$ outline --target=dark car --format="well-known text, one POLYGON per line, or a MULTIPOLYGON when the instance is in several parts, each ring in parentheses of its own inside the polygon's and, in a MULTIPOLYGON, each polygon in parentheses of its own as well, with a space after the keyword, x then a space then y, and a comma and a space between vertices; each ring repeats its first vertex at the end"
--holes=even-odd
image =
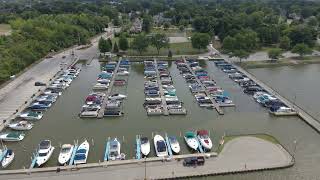
POLYGON ((251 95, 253 95, 255 92, 264 91, 260 86, 250 86, 244 89, 244 93, 251 95))
POLYGON ((184 159, 183 165, 186 166, 193 166, 200 165, 204 165, 205 160, 204 157, 200 156, 201 157, 189 157, 184 159))
POLYGON ((42 82, 35 82, 35 86, 46 86, 46 84, 42 82))

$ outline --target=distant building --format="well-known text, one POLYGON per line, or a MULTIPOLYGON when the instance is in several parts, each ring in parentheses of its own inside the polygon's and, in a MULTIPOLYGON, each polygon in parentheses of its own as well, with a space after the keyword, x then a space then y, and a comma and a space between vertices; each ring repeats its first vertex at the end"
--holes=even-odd
POLYGON ((171 22, 171 18, 165 18, 163 15, 163 13, 159 13, 158 15, 154 15, 153 18, 154 25, 155 24, 158 26, 166 22, 170 22, 169 23, 171 22))
POLYGON ((143 21, 141 19, 137 18, 135 18, 131 27, 130 30, 131 33, 140 33, 142 30, 142 23, 143 21))

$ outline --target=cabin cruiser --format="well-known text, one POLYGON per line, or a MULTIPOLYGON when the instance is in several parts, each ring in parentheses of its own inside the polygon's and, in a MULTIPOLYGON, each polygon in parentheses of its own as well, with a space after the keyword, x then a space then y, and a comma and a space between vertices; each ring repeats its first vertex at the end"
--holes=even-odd
POLYGON ((155 135, 153 141, 154 139, 154 145, 156 153, 157 156, 159 157, 163 157, 168 156, 168 152, 167 147, 165 141, 163 137, 159 135, 155 135))
POLYGON ((74 163, 75 165, 80 164, 85 164, 87 160, 90 146, 87 140, 86 140, 80 144, 76 151, 74 159, 74 163))
POLYGON ((39 120, 43 117, 43 113, 38 111, 29 111, 25 112, 22 112, 19 116, 19 117, 24 119, 27 120, 39 120))
POLYGON ((141 143, 140 147, 142 155, 147 156, 148 156, 148 155, 150 152, 150 143, 147 137, 141 137, 140 139, 141 143))
POLYGON ((212 148, 212 142, 209 136, 208 131, 204 130, 201 130, 197 131, 197 137, 202 147, 204 147, 205 150, 211 150, 212 148))
POLYGON ((113 94, 109 96, 108 99, 113 100, 122 100, 127 98, 127 96, 122 94, 113 94))
POLYGON ((32 129, 33 125, 33 124, 26 121, 20 121, 18 122, 9 124, 8 127, 14 130, 18 130, 22 131, 24 130, 28 130, 32 129))
POLYGON ((179 154, 180 150, 180 146, 178 141, 176 137, 172 136, 169 137, 169 142, 171 149, 173 152, 173 153, 178 154, 179 154))
POLYGON ((119 141, 118 142, 117 138, 112 139, 114 140, 109 141, 110 144, 109 149, 108 160, 120 160, 121 158, 121 152, 120 154, 121 145, 119 141))
POLYGON ((22 141, 24 139, 25 135, 25 134, 17 132, 8 132, 10 133, 6 133, 0 134, 0 140, 3 141, 11 141, 9 142, 22 141))
POLYGON ((269 113, 277 116, 284 116, 297 115, 297 113, 294 109, 284 106, 276 107, 274 106, 269 109, 269 113))
POLYGON ((74 147, 74 145, 68 144, 63 144, 61 147, 60 153, 58 159, 58 161, 60 165, 64 165, 70 161, 73 151, 74 147))
POLYGON ((4 152, 5 154, 1 162, 1 168, 5 169, 7 167, 13 162, 15 156, 14 152, 10 149, 8 149, 4 152))
POLYGON ((46 163, 50 158, 55 148, 52 146, 51 145, 51 141, 49 140, 44 140, 42 141, 41 141, 39 145, 38 154, 36 158, 36 164, 39 168, 40 167, 46 163))
POLYGON ((193 150, 197 151, 197 150, 199 146, 198 142, 194 133, 195 132, 190 131, 188 132, 186 132, 184 136, 185 142, 187 143, 188 147, 189 147, 193 150))

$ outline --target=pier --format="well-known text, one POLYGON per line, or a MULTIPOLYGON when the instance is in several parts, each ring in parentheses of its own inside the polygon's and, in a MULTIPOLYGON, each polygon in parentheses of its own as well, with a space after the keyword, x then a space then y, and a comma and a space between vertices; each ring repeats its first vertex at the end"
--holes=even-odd
POLYGON ((108 161, 108 157, 110 148, 110 138, 109 136, 106 142, 105 148, 104 161, 108 161))
POLYGON ((140 160, 141 158, 141 144, 140 135, 137 135, 136 138, 136 159, 140 160))
POLYGON ((71 157, 69 161, 69 164, 70 166, 73 165, 76 152, 78 148, 78 142, 77 140, 74 144, 73 152, 72 153, 71 157))
POLYGON ((183 60, 185 64, 186 63, 189 70, 196 79, 198 84, 201 85, 202 89, 204 90, 206 94, 210 99, 212 103, 214 108, 215 108, 219 115, 223 115, 224 114, 223 110, 217 102, 216 104, 216 101, 212 98, 214 97, 209 96, 210 93, 208 91, 202 83, 199 78, 198 79, 196 75, 186 60, 184 56, 183 60))
POLYGON ((101 108, 98 113, 98 118, 103 118, 105 109, 108 101, 108 98, 112 90, 114 83, 115 79, 117 75, 118 70, 120 66, 120 62, 121 60, 119 59, 116 66, 114 72, 113 70, 113 74, 111 80, 109 84, 109 86, 106 92, 106 95, 102 103, 101 108))
POLYGON ((168 116, 169 114, 166 101, 164 94, 164 91, 160 80, 160 76, 158 68, 157 60, 155 58, 154 61, 157 77, 157 81, 159 88, 161 99, 162 100, 163 112, 164 115, 168 116))
POLYGON ((166 132, 165 134, 165 139, 168 150, 168 154, 170 158, 171 156, 172 158, 173 154, 170 143, 169 138, 166 132))

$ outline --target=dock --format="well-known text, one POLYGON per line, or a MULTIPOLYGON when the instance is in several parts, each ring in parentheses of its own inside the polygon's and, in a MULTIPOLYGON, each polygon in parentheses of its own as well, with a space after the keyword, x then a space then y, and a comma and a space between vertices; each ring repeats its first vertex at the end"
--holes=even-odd
POLYGON ((110 148, 110 137, 109 137, 106 142, 105 151, 104 157, 104 161, 108 161, 108 157, 110 148))
POLYGON ((35 155, 34 153, 33 155, 29 169, 29 170, 34 168, 36 164, 36 162, 38 155, 38 151, 35 155))
POLYGON ((98 118, 103 118, 105 109, 108 101, 108 98, 112 90, 116 76, 117 76, 117 72, 120 66, 120 60, 121 62, 120 58, 117 63, 116 67, 113 74, 108 88, 106 92, 106 95, 102 103, 101 108, 98 113, 97 119, 98 118))
POLYGON ((0 162, 2 162, 2 161, 6 155, 8 150, 7 151, 7 147, 5 145, 0 155, 0 162))
POLYGON ((196 139, 198 143, 198 150, 200 153, 204 153, 203 147, 202 146, 198 138, 198 136, 196 139))
POLYGON ((167 133, 165 135, 165 139, 167 146, 168 150, 168 154, 170 158, 171 156, 172 158, 173 154, 170 143, 167 133))
POLYGON ((76 152, 78 148, 78 142, 75 142, 73 150, 71 157, 69 161, 69 166, 73 165, 76 152))
POLYGON ((164 115, 168 116, 169 114, 166 101, 164 94, 164 91, 160 80, 160 76, 158 68, 157 60, 155 58, 154 61, 157 77, 157 81, 159 88, 161 98, 162 102, 163 112, 164 115))
POLYGON ((140 137, 138 134, 136 137, 136 159, 140 160, 141 158, 141 142, 140 137))
MULTIPOLYGON (((205 87, 200 80, 201 79, 196 78, 198 84, 201 85, 202 89, 204 90, 206 94, 210 99, 212 103, 214 108, 215 108, 219 115, 224 115, 224 112, 220 105, 217 103, 216 102, 213 98, 214 97, 209 96, 210 93, 209 92, 205 87)), ((194 77, 198 77, 196 75, 184 57, 183 59, 184 63, 186 63, 189 70, 192 74, 194 77)))

